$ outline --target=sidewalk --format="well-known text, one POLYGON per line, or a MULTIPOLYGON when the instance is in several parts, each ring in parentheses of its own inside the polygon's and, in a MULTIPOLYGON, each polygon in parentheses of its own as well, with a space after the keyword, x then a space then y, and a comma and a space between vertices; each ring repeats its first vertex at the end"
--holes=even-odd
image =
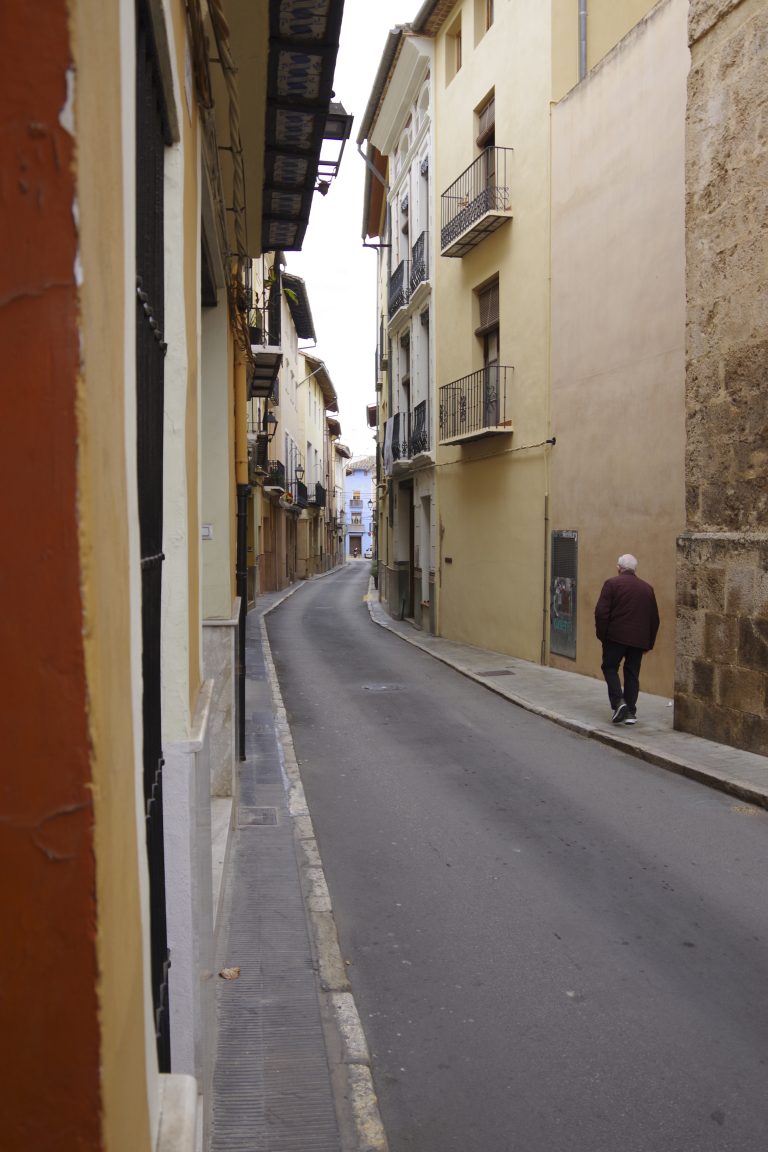
POLYGON ((217 985, 217 1044, 209 1147, 212 1152, 387 1152, 370 1071, 370 1059, 340 951, 329 897, 262 617, 303 585, 298 583, 278 592, 260 596, 246 623, 246 759, 237 765, 228 844, 214 845, 214 856, 226 860, 216 926, 216 957, 217 985))
POLYGON ((436 637, 415 628, 410 622, 391 619, 370 582, 368 606, 373 621, 515 704, 581 734, 759 806, 768 808, 768 758, 673 730, 673 707, 669 699, 640 692, 637 726, 612 725, 604 680, 566 672, 436 637))

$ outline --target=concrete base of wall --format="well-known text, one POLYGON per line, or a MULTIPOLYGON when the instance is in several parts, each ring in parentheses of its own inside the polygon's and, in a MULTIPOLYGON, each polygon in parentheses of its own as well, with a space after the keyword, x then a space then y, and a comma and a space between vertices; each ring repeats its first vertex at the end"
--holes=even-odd
POLYGON ((211 766, 212 774, 211 791, 214 796, 221 797, 231 796, 234 765, 236 757, 236 735, 235 714, 238 623, 237 607, 240 601, 235 601, 231 619, 211 619, 203 621, 203 675, 213 683, 210 724, 211 766))
POLYGON ((677 656, 675 702, 675 727, 679 730, 759 754, 768 756, 768 533, 690 533, 678 538, 677 597, 677 656))
POLYGON ((155 1148, 157 1152, 194 1152, 198 1146, 198 1111, 197 1086, 193 1077, 185 1075, 165 1074, 160 1076, 160 1111, 158 1135, 155 1148))
POLYGON ((195 1077, 205 1103, 211 1098, 215 1044, 215 1007, 213 977, 213 923, 210 773, 210 721, 213 683, 206 680, 200 692, 189 740, 166 744, 163 781, 166 890, 168 941, 171 957, 169 977, 172 1071, 195 1077))

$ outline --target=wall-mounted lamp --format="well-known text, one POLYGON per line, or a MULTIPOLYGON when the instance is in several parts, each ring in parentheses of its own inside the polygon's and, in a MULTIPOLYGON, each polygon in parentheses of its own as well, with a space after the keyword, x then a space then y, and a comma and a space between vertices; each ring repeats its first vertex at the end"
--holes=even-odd
POLYGON ((267 442, 271 443, 277 431, 278 421, 274 414, 271 410, 267 410, 264 414, 262 424, 263 433, 266 434, 267 442))
POLYGON ((317 181, 314 189, 326 196, 331 181, 338 173, 346 142, 350 137, 353 121, 353 116, 347 113, 340 102, 332 101, 329 105, 329 109, 323 134, 323 141, 340 146, 337 154, 326 156, 321 155, 318 164, 317 181))

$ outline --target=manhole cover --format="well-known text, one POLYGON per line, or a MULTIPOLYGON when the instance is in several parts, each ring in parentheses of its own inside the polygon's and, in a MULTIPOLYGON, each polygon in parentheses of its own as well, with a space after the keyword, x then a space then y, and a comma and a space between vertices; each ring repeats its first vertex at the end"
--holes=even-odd
POLYGON ((278 822, 277 817, 277 809, 273 807, 240 807, 238 814, 238 823, 240 827, 253 827, 276 826, 278 822))
POLYGON ((390 692, 403 690, 403 685, 383 684, 366 684, 362 686, 364 690, 372 692, 390 692))
POLYGON ((493 670, 479 671, 477 675, 485 677, 496 677, 516 674, 512 669, 502 669, 500 670, 493 670))

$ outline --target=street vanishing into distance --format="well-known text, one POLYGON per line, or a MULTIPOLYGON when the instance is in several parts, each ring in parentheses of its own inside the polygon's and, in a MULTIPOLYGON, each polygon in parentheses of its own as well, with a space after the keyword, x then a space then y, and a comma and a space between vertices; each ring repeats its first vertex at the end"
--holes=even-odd
POLYGON ((727 796, 587 740, 511 704, 372 623, 366 605, 369 565, 360 561, 323 580, 308 582, 267 618, 268 632, 356 1002, 371 1051, 373 1075, 391 1152, 765 1152, 768 1142, 768 815, 727 796))

